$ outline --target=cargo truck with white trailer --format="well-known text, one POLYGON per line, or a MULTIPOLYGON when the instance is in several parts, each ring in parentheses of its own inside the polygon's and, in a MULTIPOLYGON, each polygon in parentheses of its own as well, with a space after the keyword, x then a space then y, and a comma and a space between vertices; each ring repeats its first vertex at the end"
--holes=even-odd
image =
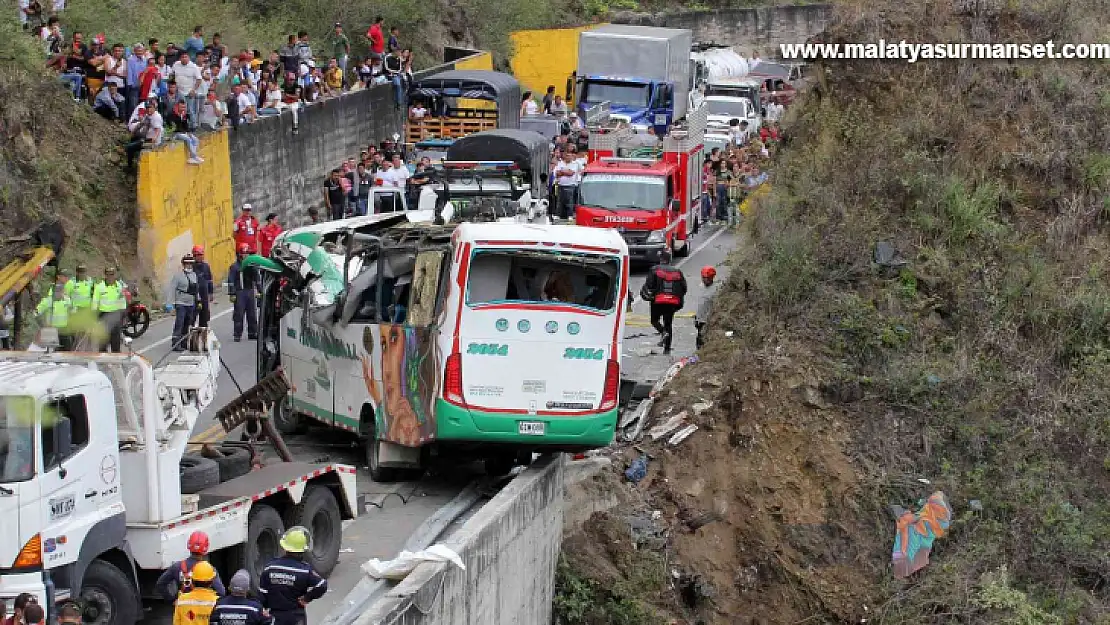
POLYGON ((339 558, 342 521, 357 514, 354 466, 284 462, 252 467, 249 459, 240 467, 185 453, 200 413, 214 400, 220 360, 218 339, 204 331, 193 331, 190 350, 159 369, 141 356, 122 354, 0 352, 0 598, 9 603, 22 592, 33 594, 54 620, 58 604, 76 602, 86 624, 132 625, 143 616, 142 597, 152 593, 155 576, 173 563, 187 556, 187 537, 198 529, 210 537, 210 557, 225 578, 239 568, 247 568, 256 584, 261 567, 278 554, 278 541, 287 526, 303 525, 313 532, 313 546, 307 557, 322 575, 330 574, 339 558))
POLYGON ((590 108, 609 102, 610 117, 625 120, 634 125, 652 126, 658 136, 663 137, 672 123, 683 118, 687 112, 691 82, 691 62, 692 30, 610 24, 580 33, 578 63, 576 72, 577 90, 575 101, 579 114, 585 119, 590 108))

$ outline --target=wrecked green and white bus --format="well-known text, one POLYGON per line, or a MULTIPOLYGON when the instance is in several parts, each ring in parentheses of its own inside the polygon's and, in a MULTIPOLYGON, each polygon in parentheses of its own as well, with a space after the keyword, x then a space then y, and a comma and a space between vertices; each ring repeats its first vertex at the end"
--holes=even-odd
POLYGON ((627 246, 615 230, 519 223, 414 224, 399 213, 346 219, 292 230, 280 236, 269 259, 252 256, 248 262, 264 271, 258 358, 259 379, 281 367, 291 390, 272 416, 278 429, 296 432, 310 421, 355 433, 364 439, 371 477, 379 482, 409 478, 421 472, 432 453, 485 459, 489 471, 500 474, 539 451, 579 451, 609 445, 617 425, 621 351, 629 271, 627 246))

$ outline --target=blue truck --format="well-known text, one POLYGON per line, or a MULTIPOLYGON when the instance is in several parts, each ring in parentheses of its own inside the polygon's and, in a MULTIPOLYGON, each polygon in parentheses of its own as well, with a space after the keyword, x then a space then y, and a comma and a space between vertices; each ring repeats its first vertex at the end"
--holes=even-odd
POLYGON ((635 125, 653 126, 658 136, 664 136, 672 123, 683 118, 687 112, 691 82, 691 62, 692 30, 685 29, 610 24, 580 33, 578 63, 576 74, 576 109, 583 119, 588 119, 587 110, 608 101, 610 117, 623 118, 635 125))

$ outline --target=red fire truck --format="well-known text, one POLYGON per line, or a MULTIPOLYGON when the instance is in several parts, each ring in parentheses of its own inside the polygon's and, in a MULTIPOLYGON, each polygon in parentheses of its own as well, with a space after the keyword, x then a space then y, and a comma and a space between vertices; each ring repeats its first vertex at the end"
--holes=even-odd
POLYGON ((626 240, 632 261, 656 262, 665 248, 678 257, 689 255, 689 238, 699 227, 706 114, 704 106, 687 115, 685 122, 674 126, 663 139, 661 148, 644 147, 633 129, 625 125, 593 128, 589 138, 589 161, 584 170, 578 191, 576 223, 581 226, 617 229, 626 240))

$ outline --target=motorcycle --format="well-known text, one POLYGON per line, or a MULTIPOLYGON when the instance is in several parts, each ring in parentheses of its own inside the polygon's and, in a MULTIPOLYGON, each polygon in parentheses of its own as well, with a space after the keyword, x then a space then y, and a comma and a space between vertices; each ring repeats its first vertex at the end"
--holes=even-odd
POLYGON ((150 325, 150 313, 146 306, 140 301, 138 297, 131 294, 130 291, 125 291, 125 295, 128 306, 127 307, 122 328, 122 333, 126 336, 132 339, 136 339, 142 336, 146 332, 150 325))

